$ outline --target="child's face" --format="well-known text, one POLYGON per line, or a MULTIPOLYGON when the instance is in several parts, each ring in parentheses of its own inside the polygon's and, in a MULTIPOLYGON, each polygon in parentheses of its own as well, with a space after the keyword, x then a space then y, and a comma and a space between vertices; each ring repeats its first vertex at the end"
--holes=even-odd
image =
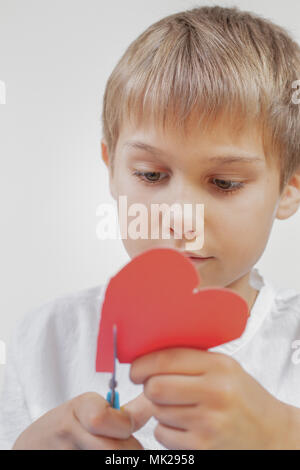
MULTIPOLYGON (((166 203, 170 205, 177 203, 204 204, 204 245, 197 253, 204 257, 214 257, 201 264, 194 264, 201 275, 201 287, 212 285, 236 288, 247 285, 249 273, 265 249, 276 213, 279 200, 279 169, 275 163, 271 168, 267 166, 261 140, 257 131, 252 127, 238 135, 232 135, 224 122, 217 125, 208 133, 190 132, 186 140, 181 140, 175 132, 163 135, 155 128, 123 128, 116 147, 114 175, 110 178, 111 192, 118 203, 118 196, 127 195, 128 208, 132 203, 143 203, 148 209, 150 227, 151 203, 166 203), (134 141, 143 142, 164 152, 163 156, 156 156, 145 150, 131 147, 127 144, 134 141), (147 177, 159 181, 152 184, 141 181, 133 174, 135 171, 156 173, 147 177), (249 157, 249 162, 243 161, 231 163, 222 163, 222 156, 249 157), (239 187, 240 183, 242 187, 229 194, 224 192, 239 187), (209 161, 214 157, 220 157, 218 161, 209 161)), ((170 239, 139 239, 123 239, 124 246, 131 258, 150 248, 167 247, 185 251, 186 238, 176 239, 170 225, 170 239)), ((103 157, 107 165, 106 147, 102 142, 103 157)), ((137 216, 128 218, 128 223, 137 216)))

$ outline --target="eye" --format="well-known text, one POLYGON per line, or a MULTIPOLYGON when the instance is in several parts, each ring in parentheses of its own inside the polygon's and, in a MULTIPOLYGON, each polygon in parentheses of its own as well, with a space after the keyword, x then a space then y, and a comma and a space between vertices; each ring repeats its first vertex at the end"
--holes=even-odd
MULTIPOLYGON (((146 184, 155 184, 159 183, 164 179, 166 179, 166 177, 159 179, 159 175, 164 174, 161 172, 148 172, 134 171, 132 174, 138 178, 138 179, 146 184)), ((165 173, 166 175, 168 174, 166 173, 165 173)))
POLYGON ((234 182, 230 180, 226 180, 215 178, 213 178, 212 182, 218 182, 215 186, 217 191, 221 192, 224 194, 231 194, 243 188, 244 187, 244 183, 240 182, 234 182))
MULTIPOLYGON (((218 178, 213 178, 212 180, 216 190, 224 195, 230 195, 244 187, 244 183, 240 182, 234 182, 230 180, 225 180, 218 178)), ((166 176, 160 179, 159 176, 164 173, 160 172, 150 172, 134 171, 132 174, 140 181, 145 184, 148 185, 160 184, 164 180, 168 178, 168 173, 165 173, 166 176)))

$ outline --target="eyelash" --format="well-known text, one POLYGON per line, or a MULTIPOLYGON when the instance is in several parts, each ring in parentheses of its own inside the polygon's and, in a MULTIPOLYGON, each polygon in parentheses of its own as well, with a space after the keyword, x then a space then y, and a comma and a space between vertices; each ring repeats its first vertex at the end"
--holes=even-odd
MULTIPOLYGON (((240 190, 244 187, 244 183, 240 182, 234 182, 230 180, 225 180, 218 178, 213 178, 213 180, 221 181, 225 181, 227 183, 236 183, 236 185, 234 189, 226 190, 219 188, 216 185, 215 188, 216 190, 224 195, 231 195, 236 192, 240 190)), ((159 174, 162 172, 144 172, 136 171, 132 173, 132 174, 137 177, 139 181, 147 185, 159 184, 162 180, 158 181, 153 181, 145 180, 143 177, 148 174, 159 174)), ((162 178, 165 179, 167 178, 162 178)))

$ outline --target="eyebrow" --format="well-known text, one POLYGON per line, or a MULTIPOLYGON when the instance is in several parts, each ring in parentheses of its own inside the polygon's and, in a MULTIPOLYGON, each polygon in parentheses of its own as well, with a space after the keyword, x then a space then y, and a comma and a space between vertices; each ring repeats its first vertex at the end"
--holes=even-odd
MULTIPOLYGON (((254 163, 259 162, 263 163, 264 161, 262 158, 256 155, 251 155, 243 151, 239 151, 239 155, 225 154, 208 158, 207 161, 211 163, 229 164, 242 162, 243 163, 254 163)), ((123 147, 127 147, 131 148, 145 151, 155 156, 160 156, 172 158, 172 156, 160 149, 149 144, 139 141, 128 141, 124 143, 123 147)))

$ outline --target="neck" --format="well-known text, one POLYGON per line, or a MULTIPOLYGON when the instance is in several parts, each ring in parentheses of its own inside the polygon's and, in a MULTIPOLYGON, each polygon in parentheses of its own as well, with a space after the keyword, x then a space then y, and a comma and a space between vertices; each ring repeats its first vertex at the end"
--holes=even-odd
POLYGON ((255 289, 251 286, 249 281, 250 277, 250 272, 243 276, 229 285, 225 287, 231 289, 234 291, 244 298, 248 305, 249 316, 251 315, 251 311, 258 295, 259 291, 255 289))

